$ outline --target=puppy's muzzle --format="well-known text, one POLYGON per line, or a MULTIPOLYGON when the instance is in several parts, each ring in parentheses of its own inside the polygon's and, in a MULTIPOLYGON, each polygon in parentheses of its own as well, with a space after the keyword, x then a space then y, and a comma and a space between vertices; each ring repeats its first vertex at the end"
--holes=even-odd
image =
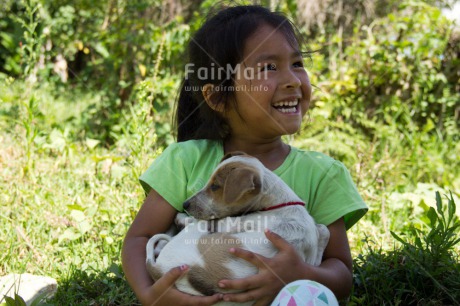
POLYGON ((189 215, 202 220, 212 220, 218 218, 213 214, 209 214, 204 212, 206 211, 201 207, 200 202, 196 202, 196 199, 192 198, 182 203, 184 211, 185 212, 189 215))

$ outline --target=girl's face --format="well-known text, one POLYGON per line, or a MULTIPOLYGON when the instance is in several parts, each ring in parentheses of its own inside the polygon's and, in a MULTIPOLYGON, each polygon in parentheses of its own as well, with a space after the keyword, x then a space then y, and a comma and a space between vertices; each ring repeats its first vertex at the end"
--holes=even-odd
POLYGON ((238 137, 252 137, 264 139, 270 139, 297 132, 301 125, 302 119, 308 108, 311 96, 311 85, 306 71, 303 66, 303 59, 299 50, 291 45, 283 33, 268 25, 261 25, 257 31, 246 41, 243 59, 236 74, 235 83, 235 98, 238 109, 238 113, 233 109, 228 110, 226 117, 231 129, 231 135, 238 137))

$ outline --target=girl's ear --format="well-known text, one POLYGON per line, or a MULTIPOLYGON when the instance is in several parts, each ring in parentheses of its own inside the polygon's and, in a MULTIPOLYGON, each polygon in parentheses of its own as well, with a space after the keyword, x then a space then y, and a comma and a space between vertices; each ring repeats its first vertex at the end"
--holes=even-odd
POLYGON ((217 100, 217 95, 215 95, 214 89, 214 85, 209 83, 206 83, 202 88, 202 93, 205 100, 209 107, 215 111, 219 112, 223 112, 224 110, 224 105, 217 100))

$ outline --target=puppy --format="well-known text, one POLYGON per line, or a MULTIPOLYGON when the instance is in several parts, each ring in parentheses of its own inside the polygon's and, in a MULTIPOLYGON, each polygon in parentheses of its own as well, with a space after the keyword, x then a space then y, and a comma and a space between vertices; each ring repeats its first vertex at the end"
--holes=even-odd
POLYGON ((212 175, 206 186, 183 204, 184 210, 196 219, 185 218, 178 213, 178 217, 186 227, 174 237, 164 234, 155 235, 149 241, 146 248, 147 255, 146 262, 149 273, 155 281, 172 268, 186 263, 190 268, 187 274, 176 282, 176 287, 181 291, 194 295, 212 295, 218 292, 230 292, 217 287, 218 280, 243 278, 258 273, 257 268, 251 264, 230 254, 229 248, 242 248, 267 257, 273 257, 279 251, 265 238, 264 229, 277 233, 291 244, 306 263, 320 265, 323 253, 329 239, 329 232, 326 226, 316 224, 305 208, 305 204, 279 177, 269 170, 257 159, 243 153, 232 153, 225 156, 212 175), (156 259, 155 255, 155 245, 160 241, 163 248, 156 259))

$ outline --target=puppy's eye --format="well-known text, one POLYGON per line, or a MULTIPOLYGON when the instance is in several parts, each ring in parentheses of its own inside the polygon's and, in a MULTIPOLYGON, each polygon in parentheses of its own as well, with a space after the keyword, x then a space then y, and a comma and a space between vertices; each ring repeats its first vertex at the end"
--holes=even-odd
POLYGON ((213 191, 213 192, 218 190, 220 187, 220 186, 216 184, 212 184, 210 187, 211 191, 213 191))

